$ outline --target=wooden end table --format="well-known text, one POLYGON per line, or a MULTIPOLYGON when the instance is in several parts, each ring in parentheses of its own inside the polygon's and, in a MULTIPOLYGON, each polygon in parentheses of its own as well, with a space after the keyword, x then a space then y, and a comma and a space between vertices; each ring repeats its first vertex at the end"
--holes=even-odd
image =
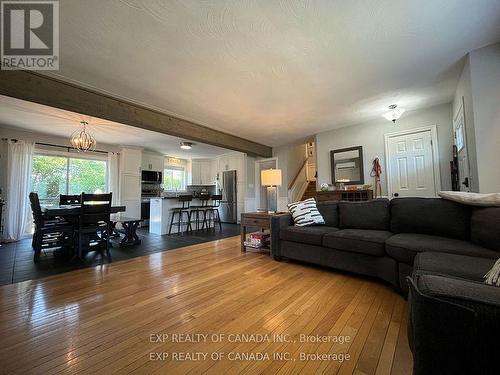
MULTIPOLYGON (((266 212, 249 212, 247 213, 242 213, 241 216, 240 226, 241 230, 241 251, 246 253, 246 246, 243 244, 246 239, 247 231, 247 227, 256 227, 263 231, 267 229, 271 232, 270 234, 272 238, 271 225, 271 217, 276 216, 287 214, 286 213, 280 212, 274 214, 270 214, 266 212)), ((261 249, 267 249, 272 250, 269 248, 264 247, 261 249)))

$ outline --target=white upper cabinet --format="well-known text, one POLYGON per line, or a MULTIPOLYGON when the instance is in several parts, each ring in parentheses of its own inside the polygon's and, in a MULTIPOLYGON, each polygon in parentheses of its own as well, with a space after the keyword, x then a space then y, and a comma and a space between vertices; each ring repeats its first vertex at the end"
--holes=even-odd
POLYGON ((164 165, 165 157, 161 155, 156 155, 147 153, 143 153, 142 158, 142 170, 153 171, 159 171, 163 172, 164 168, 164 165))
POLYGON ((212 160, 192 159, 192 185, 210 185, 214 184, 215 178, 212 173, 212 160))
POLYGON ((193 160, 192 163, 191 169, 192 173, 192 177, 191 184, 194 185, 200 185, 201 183, 201 164, 199 161, 193 160))
POLYGON ((142 151, 139 149, 126 148, 122 148, 120 155, 121 173, 131 174, 135 175, 139 175, 141 170, 142 151))

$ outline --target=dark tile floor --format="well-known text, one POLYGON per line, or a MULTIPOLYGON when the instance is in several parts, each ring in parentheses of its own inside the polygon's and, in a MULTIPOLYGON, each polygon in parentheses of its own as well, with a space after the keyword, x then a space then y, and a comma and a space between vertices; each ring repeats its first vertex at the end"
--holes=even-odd
MULTIPOLYGON (((31 247, 31 239, 26 239, 18 242, 3 244, 0 248, 0 285, 41 278, 82 268, 108 263, 107 259, 102 257, 98 252, 89 253, 84 261, 72 261, 67 257, 61 255, 55 256, 51 250, 41 254, 40 260, 36 265, 33 261, 33 251, 31 247)), ((240 227, 236 224, 222 224, 222 231, 195 231, 191 234, 173 235, 160 235, 150 234, 147 228, 140 228, 137 233, 143 242, 139 245, 120 248, 117 241, 112 242, 111 254, 112 262, 174 249, 228 237, 239 235, 240 227)))

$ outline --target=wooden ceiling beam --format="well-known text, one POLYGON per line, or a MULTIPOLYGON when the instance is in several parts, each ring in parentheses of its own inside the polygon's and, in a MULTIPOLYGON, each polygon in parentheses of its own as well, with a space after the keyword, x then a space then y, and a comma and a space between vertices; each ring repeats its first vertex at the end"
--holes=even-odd
POLYGON ((133 103, 50 77, 29 71, 0 71, 0 94, 65 110, 124 124, 181 138, 187 140, 204 143, 245 153, 254 156, 268 157, 272 156, 272 148, 234 135, 223 132, 133 103))

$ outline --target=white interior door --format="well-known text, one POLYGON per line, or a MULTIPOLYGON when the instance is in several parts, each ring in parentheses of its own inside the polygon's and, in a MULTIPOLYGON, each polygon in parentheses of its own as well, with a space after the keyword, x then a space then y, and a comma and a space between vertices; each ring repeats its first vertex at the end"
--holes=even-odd
POLYGON ((432 135, 430 130, 426 130, 409 134, 390 136, 387 141, 389 177, 389 190, 393 197, 436 197, 436 192, 434 169, 434 162, 432 142, 432 135))
POLYGON ((455 117, 453 122, 454 138, 454 143, 457 147, 458 169, 458 176, 460 191, 470 192, 470 172, 468 156, 466 136, 466 129, 464 111, 463 102, 458 112, 455 117))

